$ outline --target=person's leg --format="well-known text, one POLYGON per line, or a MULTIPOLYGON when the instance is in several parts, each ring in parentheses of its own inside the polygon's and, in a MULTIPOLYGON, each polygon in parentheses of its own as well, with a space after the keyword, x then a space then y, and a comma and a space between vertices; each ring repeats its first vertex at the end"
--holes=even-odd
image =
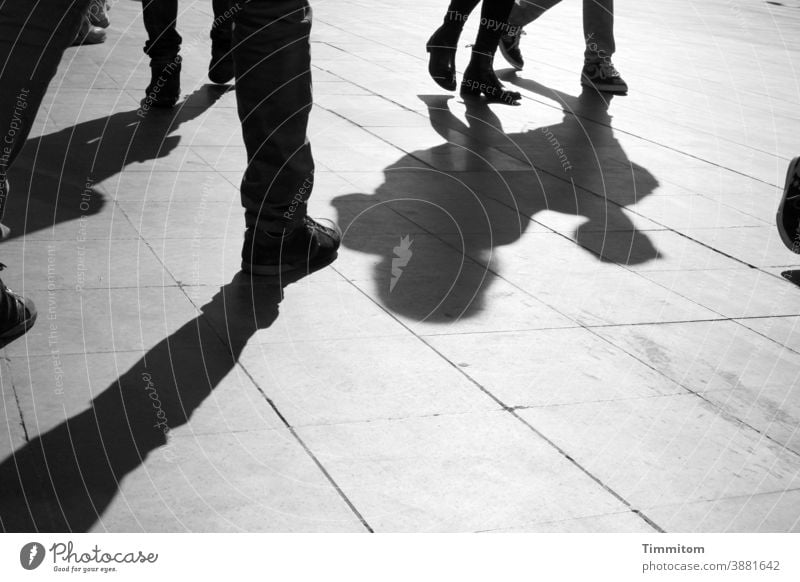
POLYGON ((499 40, 502 34, 508 30, 509 26, 509 18, 511 10, 514 5, 514 0, 483 0, 481 14, 481 20, 479 26, 475 44, 473 48, 473 53, 479 53, 493 56, 497 49, 499 40))
POLYGON ((32 4, 25 2, 0 2, 0 89, 0 178, 3 183, 8 170, 24 145, 49 84, 56 72, 64 51, 74 39, 90 0, 42 0, 32 4))
POLYGON ((615 51, 614 28, 614 0, 583 0, 583 27, 586 46, 585 58, 588 63, 611 58, 615 51))
POLYGON ((456 90, 456 80, 455 57, 458 41, 466 21, 480 0, 451 0, 441 26, 435 31, 426 44, 426 49, 430 54, 428 70, 435 83, 448 90, 456 90))
POLYGON ((466 96, 471 95, 475 96, 484 95, 490 100, 512 104, 521 98, 519 93, 505 90, 495 74, 493 68, 493 60, 502 34, 508 30, 508 20, 514 0, 483 0, 481 15, 476 41, 473 47, 470 63, 465 71, 461 86, 461 95, 466 96))
POLYGON ((524 27, 537 19, 547 10, 558 4, 562 0, 516 0, 509 17, 509 27, 502 35, 499 46, 501 53, 508 63, 518 70, 522 70, 524 66, 524 59, 520 50, 520 41, 524 27))
MULTIPOLYGON (((74 39, 90 0, 43 0, 32 5, 27 2, 3 2, 0 7, 0 117, 0 217, 8 190, 7 174, 28 136, 48 86, 56 71, 65 49, 74 39)), ((0 347, 26 332, 36 319, 36 309, 32 302, 12 292, 0 280, 0 347)))
POLYGON ((145 44, 144 51, 152 61, 167 62, 174 60, 179 53, 182 40, 176 29, 177 24, 178 0, 142 0, 142 16, 148 39, 145 44))
POLYGON ((229 0, 213 0, 212 4, 214 16, 210 32, 211 44, 211 57, 208 74, 211 81, 218 84, 228 83, 233 77, 233 59, 231 50, 232 26, 234 15, 240 9, 240 5, 229 0))
POLYGON ((182 39, 176 29, 178 9, 178 0, 142 0, 143 21, 148 37, 143 50, 150 57, 151 79, 145 90, 145 97, 140 104, 145 111, 151 107, 173 107, 180 95, 180 81, 181 59, 179 55, 182 39))
POLYGON ((615 51, 614 26, 614 5, 613 0, 583 0, 583 20, 585 43, 585 62, 581 77, 581 83, 585 86, 591 87, 601 91, 623 94, 628 91, 628 86, 614 66, 611 58, 615 51))
POLYGON ((509 26, 514 29, 519 29, 523 28, 537 19, 545 12, 562 1, 560 0, 516 0, 509 16, 509 26))
POLYGON ((321 227, 306 217, 306 206, 313 187, 314 163, 306 133, 309 115, 312 105, 309 34, 311 29, 311 11, 307 0, 252 0, 236 14, 233 32, 235 84, 238 112, 249 162, 240 188, 247 230, 242 256, 244 270, 256 274, 272 274, 308 266, 320 259, 332 259, 338 246, 338 235, 321 227))

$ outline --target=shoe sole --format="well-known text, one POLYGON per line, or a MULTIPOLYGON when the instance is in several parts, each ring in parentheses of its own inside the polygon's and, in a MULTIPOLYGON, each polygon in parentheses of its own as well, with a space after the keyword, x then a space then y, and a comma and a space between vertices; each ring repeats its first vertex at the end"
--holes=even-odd
POLYGON ((208 78, 213 84, 222 85, 228 84, 234 79, 234 75, 228 76, 218 76, 210 72, 209 71, 208 78))
POLYGON ((305 272, 304 274, 310 274, 327 266, 334 262, 338 256, 338 252, 334 252, 332 255, 313 261, 306 263, 295 264, 267 265, 258 265, 247 263, 243 260, 241 266, 242 271, 248 274, 256 276, 275 276, 305 272))
POLYGON ((33 313, 30 317, 13 328, 0 335, 0 349, 1 349, 10 343, 23 335, 32 328, 37 318, 37 313, 33 313))
POLYGON ((784 229, 782 217, 786 199, 789 193, 789 188, 791 180, 796 173, 800 164, 800 156, 793 159, 790 163, 787 173, 783 195, 776 215, 776 224, 782 241, 789 250, 800 255, 800 236, 797 240, 793 240, 789 233, 784 229))
POLYGON ((502 41, 499 44, 499 48, 501 53, 504 58, 515 70, 519 71, 523 70, 524 64, 517 61, 510 56, 505 47, 502 41))
POLYGON ((627 94, 628 90, 627 86, 623 88, 618 86, 597 84, 592 82, 588 80, 582 79, 581 85, 585 87, 594 89, 600 92, 618 94, 627 94))

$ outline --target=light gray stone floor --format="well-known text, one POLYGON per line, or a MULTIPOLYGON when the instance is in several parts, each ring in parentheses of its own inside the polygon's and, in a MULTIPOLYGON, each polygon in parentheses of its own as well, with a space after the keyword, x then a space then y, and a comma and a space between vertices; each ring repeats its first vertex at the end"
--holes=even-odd
MULTIPOLYGON (((210 1, 181 2, 179 29, 184 38, 181 110, 141 120, 135 112, 149 76, 139 2, 117 0, 105 45, 68 49, 16 169, 7 219, 15 235, 2 244, 3 280, 36 301, 41 315, 33 331, 6 348, 0 367, 0 477, 13 492, 17 467, 43 487, 5 495, 0 507, 5 528, 73 529, 77 531, 565 531, 800 531, 800 258, 783 247, 773 224, 788 161, 800 153, 799 1, 743 0, 617 0, 617 64, 631 91, 608 101, 578 85, 582 56, 579 2, 565 2, 530 26, 522 42, 527 67, 515 76, 497 56, 500 78, 524 95, 520 107, 468 103, 439 89, 428 77, 424 43, 445 11, 446 1, 333 0, 316 2, 312 41, 315 102, 309 131, 318 171, 310 213, 337 220, 345 233, 339 259, 330 267, 284 288, 236 277, 244 223, 237 190, 246 161, 233 94, 206 86, 210 1), (150 393, 156 393, 172 433, 162 439, 150 393), (398 277, 391 269, 406 236, 411 256, 398 277), (571 167, 565 170, 548 137, 557 138, 571 167), (59 498, 47 493, 50 480, 60 487, 59 498)), ((478 15, 467 26, 457 61, 463 71, 478 15)))

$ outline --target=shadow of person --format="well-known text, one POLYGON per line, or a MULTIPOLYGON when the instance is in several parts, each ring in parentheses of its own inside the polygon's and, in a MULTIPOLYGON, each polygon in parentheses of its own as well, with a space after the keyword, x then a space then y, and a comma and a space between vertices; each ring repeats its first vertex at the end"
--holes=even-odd
POLYGON ((159 451, 167 461, 175 460, 170 448, 170 431, 190 422, 192 415, 226 375, 234 368, 245 345, 257 330, 270 327, 276 319, 284 288, 300 277, 278 281, 267 279, 252 280, 240 273, 201 308, 202 313, 156 345, 127 371, 90 402, 90 408, 29 441, 0 464, 0 529, 8 532, 57 531, 84 532, 92 527, 115 497, 122 479, 159 451))
MULTIPOLYGON (((352 276, 373 279, 378 299, 392 311, 415 320, 445 323, 476 314, 485 308, 486 293, 502 267, 492 252, 498 247, 515 243, 537 221, 563 234, 574 221, 556 215, 578 217, 581 224, 570 233, 573 240, 598 260, 631 265, 656 259, 659 255, 646 234, 637 230, 624 206, 651 193, 659 183, 645 168, 630 162, 613 134, 608 113, 609 98, 586 90, 577 98, 553 92, 561 100, 564 116, 558 124, 506 135, 499 119, 484 102, 466 99, 466 124, 451 112, 447 96, 419 96, 427 106, 431 126, 446 143, 408 154, 384 170, 384 181, 371 194, 355 193, 336 197, 333 202, 343 234, 343 247, 379 257, 370 275, 355 271, 352 276)), ((547 253, 547 248, 538 248, 534 252, 547 253)), ((546 93, 546 88, 537 85, 538 92, 546 93)))
MULTIPOLYGON (((106 203, 105 197, 95 185, 125 170, 129 165, 167 157, 180 142, 180 136, 172 135, 180 125, 197 117, 212 105, 230 88, 206 84, 188 96, 172 110, 130 110, 83 122, 56 132, 27 140, 9 174, 10 192, 2 212, 2 223, 11 229, 9 239, 47 229, 53 229, 57 224, 100 213, 106 203)), ((104 238, 104 234, 100 233, 93 238, 104 238)))

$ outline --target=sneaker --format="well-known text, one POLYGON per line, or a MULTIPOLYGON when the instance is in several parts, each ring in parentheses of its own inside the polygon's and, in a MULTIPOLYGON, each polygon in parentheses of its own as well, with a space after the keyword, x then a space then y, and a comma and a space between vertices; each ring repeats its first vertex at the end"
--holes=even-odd
POLYGON ((145 95, 140 104, 142 110, 146 111, 153 107, 160 108, 170 108, 174 106, 180 97, 180 77, 182 60, 179 55, 170 60, 164 61, 151 61, 150 65, 151 73, 151 80, 145 90, 145 95))
POLYGON ((526 33, 520 30, 518 34, 512 35, 503 35, 500 40, 499 45, 500 52, 507 62, 516 70, 522 70, 524 66, 524 61, 519 47, 521 36, 526 33))
POLYGON ((605 60, 585 63, 581 75, 581 85, 593 88, 598 91, 622 94, 627 93, 628 87, 610 60, 605 60))
MULTIPOLYGON (((25 334, 33 325, 37 316, 37 312, 33 302, 13 292, 0 280, 0 349, 12 341, 25 334)), ((0 264, 0 271, 6 266, 0 264)))
POLYGON ((782 241, 792 252, 800 254, 800 157, 795 157, 789 165, 783 196, 777 214, 777 225, 782 241))
POLYGON ((219 41, 212 39, 211 54, 211 59, 208 68, 208 77, 214 84, 225 84, 230 82, 234 76, 234 72, 233 61, 230 42, 219 41))
POLYGON ((302 225, 282 236, 273 236, 256 231, 254 227, 248 227, 242 251, 242 270, 253 275, 275 275, 301 270, 310 272, 328 265, 336 259, 341 237, 338 228, 325 226, 306 216, 302 225))

